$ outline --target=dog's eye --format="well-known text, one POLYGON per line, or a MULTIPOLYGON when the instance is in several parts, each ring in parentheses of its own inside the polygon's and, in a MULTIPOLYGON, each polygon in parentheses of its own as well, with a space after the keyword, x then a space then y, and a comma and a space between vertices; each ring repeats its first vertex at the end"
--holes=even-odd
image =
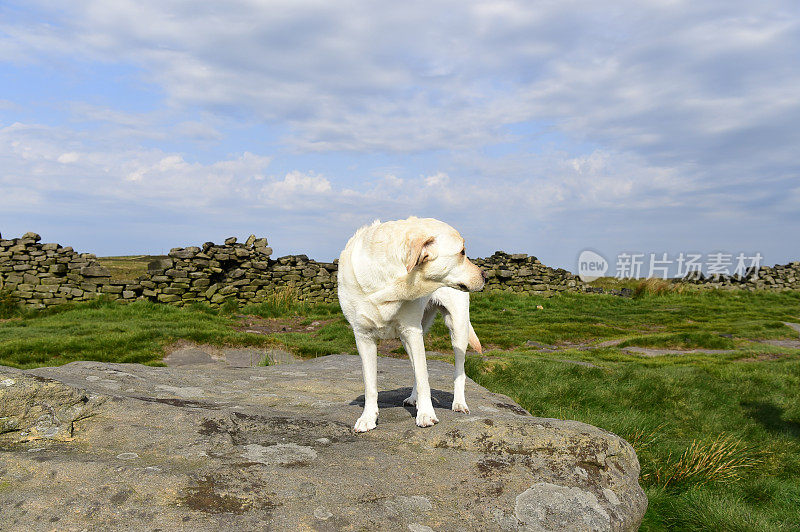
POLYGON ((462 249, 460 253, 461 256, 465 256, 465 249, 462 249))

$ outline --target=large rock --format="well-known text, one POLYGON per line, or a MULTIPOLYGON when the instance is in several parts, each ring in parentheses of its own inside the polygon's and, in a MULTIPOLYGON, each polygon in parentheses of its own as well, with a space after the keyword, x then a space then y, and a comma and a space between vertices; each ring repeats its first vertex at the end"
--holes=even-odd
POLYGON ((614 434, 582 423, 533 417, 508 398, 467 382, 467 399, 473 413, 467 415, 449 411, 452 367, 442 362, 429 362, 434 402, 441 423, 426 430, 414 426, 414 409, 402 406, 411 374, 407 360, 379 359, 380 417, 377 429, 357 436, 350 430, 364 403, 359 357, 338 354, 297 364, 250 368, 171 368, 89 362, 24 371, 0 367, 0 506, 4 530, 439 530, 631 530, 637 527, 648 503, 638 483, 639 465, 632 447, 614 434))

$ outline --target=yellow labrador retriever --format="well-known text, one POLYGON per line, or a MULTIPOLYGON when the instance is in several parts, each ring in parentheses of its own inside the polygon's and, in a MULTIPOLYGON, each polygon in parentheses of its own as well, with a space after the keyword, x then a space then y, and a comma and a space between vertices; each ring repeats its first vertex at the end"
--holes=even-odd
POLYGON ((357 346, 362 362, 365 396, 365 409, 353 428, 357 432, 365 432, 375 428, 378 415, 377 394, 377 339, 399 337, 411 360, 415 379, 412 395, 405 402, 417 405, 416 424, 423 428, 439 422, 432 406, 423 339, 423 321, 430 325, 437 311, 442 311, 450 329, 456 356, 453 410, 468 411, 464 397, 463 359, 467 341, 480 346, 469 323, 467 292, 483 289, 485 279, 483 272, 467 259, 463 239, 455 229, 440 220, 413 218, 382 223, 378 221, 359 229, 349 241, 340 255, 338 267, 338 296, 344 314, 353 329, 357 346), (444 287, 454 290, 440 292, 432 301, 432 295, 444 287), (466 292, 459 298, 455 296, 455 291, 466 292))

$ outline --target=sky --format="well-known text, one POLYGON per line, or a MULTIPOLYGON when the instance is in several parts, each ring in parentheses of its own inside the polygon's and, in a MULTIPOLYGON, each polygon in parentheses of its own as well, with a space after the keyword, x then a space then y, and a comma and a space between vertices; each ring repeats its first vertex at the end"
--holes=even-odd
POLYGON ((300 253, 325 261, 336 257, 354 230, 367 223, 416 215, 443 219, 463 233, 470 257, 487 256, 497 250, 533 254, 546 264, 575 271, 579 254, 588 248, 614 263, 619 253, 761 254, 768 265, 800 259, 800 4, 795 1, 483 1, 399 2, 118 0, 104 1, 0 0, 0 232, 5 239, 35 230, 46 240, 102 255, 159 254, 174 248, 254 234, 267 237, 277 256, 300 253))

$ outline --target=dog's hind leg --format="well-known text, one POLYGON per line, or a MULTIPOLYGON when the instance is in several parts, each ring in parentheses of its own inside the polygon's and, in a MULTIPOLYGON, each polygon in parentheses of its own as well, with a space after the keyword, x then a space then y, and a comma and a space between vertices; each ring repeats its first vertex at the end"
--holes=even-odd
POLYGON ((356 334, 355 336, 357 348, 362 362, 363 379, 365 388, 364 399, 364 410, 354 427, 354 432, 365 432, 375 428, 377 419, 379 413, 377 400, 378 396, 377 391, 377 344, 375 339, 368 336, 356 334))

